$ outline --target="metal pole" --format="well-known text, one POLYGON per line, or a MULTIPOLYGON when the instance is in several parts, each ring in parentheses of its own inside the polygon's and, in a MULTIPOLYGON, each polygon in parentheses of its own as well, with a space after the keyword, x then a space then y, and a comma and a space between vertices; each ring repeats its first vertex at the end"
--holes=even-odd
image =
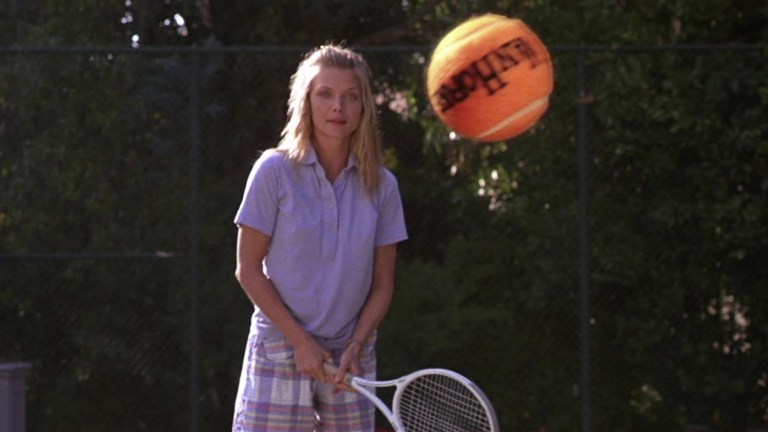
POLYGON ((26 432, 26 399, 27 395, 26 378, 27 371, 31 368, 31 364, 27 363, 0 363, 0 430, 7 432, 26 432))
POLYGON ((189 107, 190 136, 189 177, 189 244, 190 308, 189 312, 190 352, 189 376, 190 432, 199 432, 200 419, 199 402, 200 388, 200 324, 199 320, 200 298, 200 278, 199 274, 200 262, 200 166, 201 153, 200 112, 200 54, 196 49, 192 49, 191 54, 190 100, 189 107))
POLYGON ((579 50, 578 64, 578 130, 577 134, 578 146, 578 166, 579 212, 580 300, 580 387, 581 409, 581 432, 592 432, 591 372, 590 361, 591 330, 590 317, 591 313, 589 219, 589 192, 588 188, 589 174, 589 148, 586 135, 587 122, 586 113, 589 98, 586 91, 585 76, 585 49, 579 50))

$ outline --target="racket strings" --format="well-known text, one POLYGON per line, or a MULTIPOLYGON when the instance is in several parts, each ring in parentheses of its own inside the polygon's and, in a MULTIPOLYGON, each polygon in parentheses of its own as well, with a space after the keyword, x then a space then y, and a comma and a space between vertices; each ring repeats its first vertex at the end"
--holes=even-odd
POLYGON ((399 416, 407 432, 492 432, 491 421, 485 405, 467 385, 451 377, 437 374, 420 376, 404 387, 398 405, 399 416))

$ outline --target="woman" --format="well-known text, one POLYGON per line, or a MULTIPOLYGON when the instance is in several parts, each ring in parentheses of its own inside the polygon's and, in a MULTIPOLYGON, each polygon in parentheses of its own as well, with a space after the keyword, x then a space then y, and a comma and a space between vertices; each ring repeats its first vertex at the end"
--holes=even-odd
POLYGON ((265 151, 252 168, 235 221, 238 227, 236 278, 255 307, 236 402, 233 431, 371 431, 374 427, 374 407, 361 395, 343 390, 342 377, 345 372, 373 379, 376 367, 375 344, 377 328, 386 315, 393 294, 397 243, 407 238, 400 196, 395 176, 382 166, 375 108, 371 91, 369 66, 357 52, 335 45, 326 45, 309 52, 292 77, 287 120, 278 148, 265 151), (335 376, 327 376, 322 364, 334 363, 340 370, 335 376))

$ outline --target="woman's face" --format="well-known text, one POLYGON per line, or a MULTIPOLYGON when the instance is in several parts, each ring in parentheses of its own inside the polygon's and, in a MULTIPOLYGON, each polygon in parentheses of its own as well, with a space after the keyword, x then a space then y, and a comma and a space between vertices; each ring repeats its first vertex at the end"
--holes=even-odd
POLYGON ((310 104, 315 140, 347 140, 357 128, 360 122, 363 107, 362 96, 359 81, 355 72, 350 69, 343 69, 332 67, 325 67, 320 69, 311 84, 310 93, 310 104))

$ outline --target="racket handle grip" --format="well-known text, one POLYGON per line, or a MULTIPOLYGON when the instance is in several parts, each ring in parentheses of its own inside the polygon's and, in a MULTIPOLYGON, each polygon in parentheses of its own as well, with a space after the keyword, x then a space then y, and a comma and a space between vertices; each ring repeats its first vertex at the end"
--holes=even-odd
MULTIPOLYGON (((323 367, 327 375, 331 375, 336 376, 339 370, 338 367, 329 362, 323 363, 323 367)), ((351 386, 353 376, 349 373, 345 373, 344 382, 346 385, 351 386)))

